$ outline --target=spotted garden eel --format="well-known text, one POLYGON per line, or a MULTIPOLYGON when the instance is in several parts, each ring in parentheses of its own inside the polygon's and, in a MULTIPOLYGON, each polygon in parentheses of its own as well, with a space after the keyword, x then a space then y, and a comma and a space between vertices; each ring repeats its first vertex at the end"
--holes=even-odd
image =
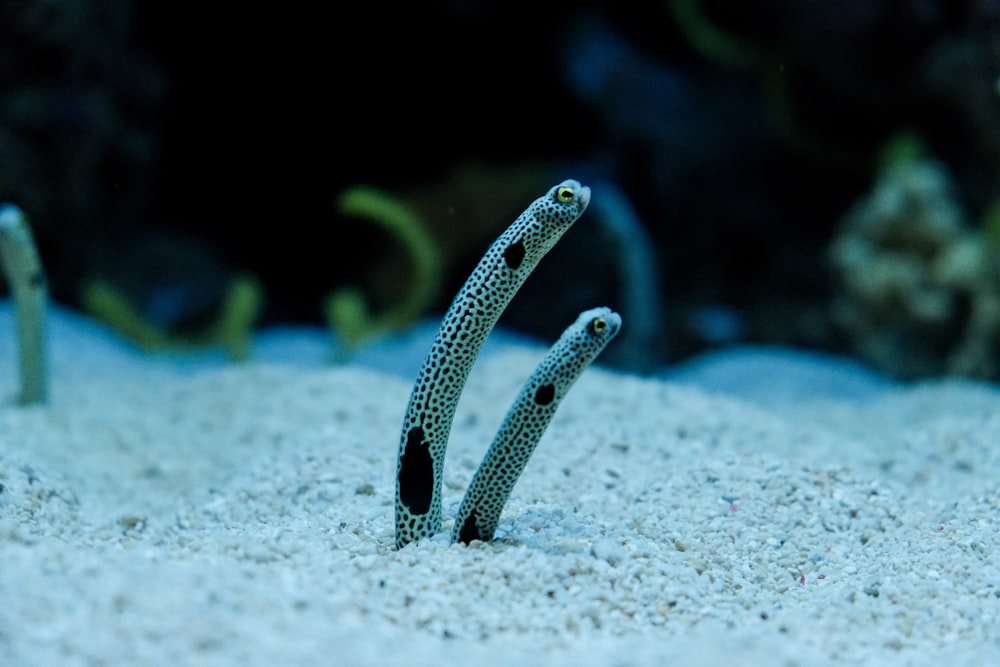
POLYGON ((544 357, 517 397, 472 481, 458 512, 451 538, 452 542, 468 543, 473 540, 492 541, 502 511, 511 492, 563 398, 588 365, 593 361, 620 329, 621 319, 617 313, 602 307, 583 312, 564 332, 544 357))
POLYGON ((516 292, 541 259, 582 214, 589 203, 590 189, 574 180, 565 180, 535 200, 490 246, 452 302, 419 372, 410 397, 403 423, 397 463, 395 509, 396 547, 401 548, 409 543, 434 535, 441 530, 441 491, 444 459, 456 407, 470 371, 489 333, 516 292))
POLYGON ((31 230, 23 213, 17 206, 5 204, 0 207, 0 263, 6 275, 15 309, 19 356, 20 391, 19 402, 26 405, 45 401, 47 396, 47 368, 45 344, 45 317, 48 294, 45 274, 36 248, 31 230))

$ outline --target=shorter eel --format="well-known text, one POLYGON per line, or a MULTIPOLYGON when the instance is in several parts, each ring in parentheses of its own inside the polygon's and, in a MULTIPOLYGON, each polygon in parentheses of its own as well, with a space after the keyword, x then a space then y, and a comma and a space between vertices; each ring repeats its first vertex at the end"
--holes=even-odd
POLYGON ((493 539, 503 509, 515 485, 562 400, 577 379, 619 331, 621 324, 620 315, 603 307, 584 311, 564 332, 544 357, 517 397, 474 477, 459 509, 451 536, 451 542, 469 543, 474 540, 488 541, 493 539))

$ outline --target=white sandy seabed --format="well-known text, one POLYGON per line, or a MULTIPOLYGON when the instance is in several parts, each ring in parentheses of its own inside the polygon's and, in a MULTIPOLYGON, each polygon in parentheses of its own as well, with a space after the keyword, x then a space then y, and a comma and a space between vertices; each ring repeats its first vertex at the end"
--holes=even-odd
MULTIPOLYGON (((136 354, 82 321, 60 316, 52 323, 52 398, 46 407, 15 407, 14 349, 9 308, 0 324, 0 609, 0 664, 13 666, 142 665, 602 665, 1000 665, 1000 394, 995 387, 951 380, 833 397, 823 392, 828 362, 731 363, 745 389, 739 397, 680 382, 637 378, 592 367, 572 389, 516 487, 494 543, 451 547, 446 534, 396 551, 393 545, 393 479, 401 419, 413 380, 363 367, 262 361, 246 364, 179 364, 136 354)), ((509 403, 543 351, 515 345, 480 359, 459 406, 445 470, 445 530, 509 403)))

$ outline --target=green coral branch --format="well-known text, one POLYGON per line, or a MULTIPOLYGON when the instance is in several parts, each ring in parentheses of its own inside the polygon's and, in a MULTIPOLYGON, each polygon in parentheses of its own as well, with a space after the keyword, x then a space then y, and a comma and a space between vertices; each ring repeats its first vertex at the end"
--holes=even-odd
POLYGON ((115 329, 131 342, 148 352, 186 351, 213 344, 221 346, 233 360, 246 360, 250 355, 254 327, 263 303, 263 289, 254 277, 240 274, 232 278, 217 318, 201 334, 184 336, 174 334, 152 323, 142 315, 125 295, 110 283, 96 279, 86 284, 81 293, 82 305, 89 314, 115 329))
POLYGON ((697 0, 668 0, 668 9, 690 44, 703 55, 711 60, 743 68, 759 67, 761 57, 756 49, 743 43, 714 24, 703 13, 697 0))
POLYGON ((430 307, 437 295, 441 281, 441 260, 437 245, 421 220, 404 202, 388 192, 365 186, 355 186, 343 192, 336 202, 336 209, 341 214, 365 219, 385 229, 406 251, 412 267, 412 277, 409 290, 398 302, 383 312, 373 313, 363 292, 355 287, 338 288, 325 299, 323 310, 328 325, 339 335, 340 345, 344 350, 350 350, 362 343, 389 332, 401 330, 413 323, 430 307))

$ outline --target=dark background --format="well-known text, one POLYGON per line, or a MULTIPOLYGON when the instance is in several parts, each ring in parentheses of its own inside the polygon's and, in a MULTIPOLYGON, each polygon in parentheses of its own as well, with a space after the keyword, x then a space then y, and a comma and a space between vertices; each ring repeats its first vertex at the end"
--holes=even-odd
MULTIPOLYGON (((839 285, 829 266, 828 247, 848 209, 871 189, 885 144, 902 132, 912 133, 948 170, 970 225, 977 226, 1000 193, 1000 2, 984 0, 820 0, 589 2, 439 0, 423 3, 223 4, 104 0, 53 3, 13 1, 0 4, 0 199, 20 204, 32 221, 56 301, 78 309, 82 287, 97 278, 118 286, 153 322, 167 329, 196 328, 211 319, 233 274, 246 272, 261 281, 267 299, 258 324, 322 321, 321 300, 339 285, 358 284, 380 308, 407 291, 406 276, 383 270, 398 251, 383 231, 337 214, 333 203, 340 191, 357 184, 375 185, 413 204, 441 244, 443 285, 431 312, 442 312, 488 243, 533 199, 567 176, 589 184, 614 183, 632 203, 656 251, 664 336, 646 351, 648 368, 721 344, 756 342, 851 353, 859 349, 851 331, 829 316, 839 285), (178 295, 168 310, 153 307, 165 291, 178 295)), ((511 328, 551 339, 582 309, 601 304, 622 307, 616 257, 586 214, 540 267, 501 321, 511 328)))

